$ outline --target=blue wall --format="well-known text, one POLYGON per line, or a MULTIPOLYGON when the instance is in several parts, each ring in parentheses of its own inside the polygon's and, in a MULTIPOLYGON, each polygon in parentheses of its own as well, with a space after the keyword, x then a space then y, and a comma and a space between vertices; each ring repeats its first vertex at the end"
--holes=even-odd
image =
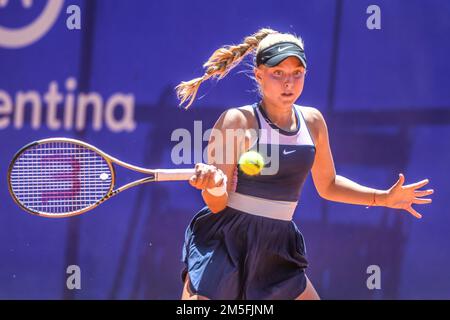
MULTIPOLYGON (((396 181, 400 172, 405 174, 407 184, 428 178, 435 191, 432 205, 414 205, 425 217, 418 221, 405 212, 378 207, 370 208, 326 201, 319 197, 309 175, 294 219, 305 236, 310 266, 308 275, 323 299, 363 299, 450 298, 450 276, 446 268, 450 263, 448 227, 450 216, 444 200, 449 193, 448 165, 450 161, 450 61, 447 57, 450 50, 450 3, 445 0, 350 1, 326 0, 310 1, 292 0, 268 1, 206 1, 94 1, 66 0, 51 27, 39 40, 20 48, 7 48, 0 36, 0 205, 0 299, 178 299, 181 292, 181 250, 185 228, 196 211, 203 206, 200 194, 186 183, 171 182, 142 186, 126 192, 84 215, 56 220, 35 217, 21 211, 10 198, 6 183, 7 168, 14 153, 25 143, 46 137, 64 136, 82 139, 125 161, 148 167, 174 167, 170 152, 177 142, 170 139, 176 128, 185 128, 194 133, 194 120, 202 120, 203 131, 211 127, 221 112, 227 108, 253 103, 257 99, 254 84, 243 72, 249 68, 241 65, 221 82, 202 85, 200 98, 189 111, 178 109, 173 87, 181 81, 201 75, 203 62, 221 45, 239 42, 246 36, 265 26, 301 35, 305 42, 309 65, 304 92, 297 103, 313 106, 322 111, 327 121, 337 173, 369 187, 387 189, 396 181), (50 128, 44 98, 51 82, 56 84, 64 99, 72 95, 77 100, 80 93, 94 92, 101 96, 103 113, 109 99, 118 93, 132 98, 135 126, 118 132, 102 117, 99 131, 92 128, 93 115, 88 111, 85 128, 50 128), (22 126, 15 123, 19 95, 33 90, 42 102, 40 125, 31 127, 32 107, 27 103, 22 126), (82 289, 71 291, 66 289, 66 267, 73 264, 79 265, 82 273, 82 289), (367 290, 368 265, 379 265, 382 273, 382 290, 367 290), (381 31, 366 28, 367 7, 376 3, 381 9, 381 31), (66 8, 73 3, 81 8, 81 30, 68 30, 66 8), (76 79, 76 90, 65 89, 68 78, 76 79), (11 98, 11 110, 7 110, 5 96, 11 98)), ((20 29, 38 17, 48 2, 35 0, 30 8, 24 8, 21 1, 10 0, 5 7, 0 7, 0 28, 20 29)), ((135 179, 137 175, 124 171, 118 173, 122 182, 135 179)), ((116 119, 121 119, 123 112, 119 105, 115 113, 116 119)), ((60 120, 63 116, 62 103, 57 111, 60 120)))

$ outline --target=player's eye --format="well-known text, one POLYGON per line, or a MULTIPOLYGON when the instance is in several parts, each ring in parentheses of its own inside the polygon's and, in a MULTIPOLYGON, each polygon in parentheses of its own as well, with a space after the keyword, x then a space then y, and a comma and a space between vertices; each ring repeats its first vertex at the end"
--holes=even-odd
POLYGON ((284 74, 283 73, 281 70, 275 70, 273 73, 275 76, 280 77, 284 74))
POLYGON ((305 76, 305 72, 301 71, 295 71, 294 73, 294 77, 297 78, 301 79, 302 78, 305 76))

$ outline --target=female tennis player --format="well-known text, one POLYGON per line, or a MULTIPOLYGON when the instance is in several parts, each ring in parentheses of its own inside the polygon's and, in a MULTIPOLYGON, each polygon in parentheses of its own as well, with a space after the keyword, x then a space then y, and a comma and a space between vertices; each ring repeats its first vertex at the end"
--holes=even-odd
POLYGON ((254 53, 254 75, 262 100, 251 105, 225 110, 213 128, 225 136, 227 131, 245 129, 245 134, 236 136, 232 143, 224 143, 213 137, 208 142, 208 164, 196 163, 196 173, 188 182, 194 187, 201 190, 206 206, 197 213, 186 230, 183 257, 185 264, 183 275, 184 287, 181 299, 320 299, 305 271, 308 265, 303 237, 292 219, 306 176, 311 171, 314 184, 320 196, 331 201, 370 206, 382 206, 406 210, 416 218, 421 218, 421 214, 412 208, 412 204, 428 204, 433 200, 420 197, 432 194, 433 190, 417 190, 429 183, 428 179, 404 186, 405 176, 401 174, 393 186, 385 191, 363 186, 336 174, 329 142, 326 122, 320 111, 314 108, 294 104, 302 93, 307 63, 302 40, 294 35, 282 33, 269 29, 261 29, 238 45, 225 46, 215 51, 205 64, 206 71, 203 76, 177 85, 177 92, 181 102, 192 104, 200 84, 210 78, 222 78, 248 54, 254 53), (238 160, 241 154, 248 150, 258 150, 264 148, 278 151, 278 170, 273 174, 247 175, 238 170, 238 160), (224 155, 231 155, 230 161, 217 161, 218 150, 224 155), (251 133, 255 129, 258 133, 256 140, 251 133))

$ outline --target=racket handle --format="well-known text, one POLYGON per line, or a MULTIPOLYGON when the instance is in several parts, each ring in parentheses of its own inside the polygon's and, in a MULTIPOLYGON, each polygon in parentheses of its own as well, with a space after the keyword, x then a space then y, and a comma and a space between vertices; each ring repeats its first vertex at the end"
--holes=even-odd
MULTIPOLYGON (((157 169, 153 171, 155 174, 155 180, 158 181, 178 181, 189 180, 195 173, 195 169, 157 169)), ((216 185, 220 180, 220 176, 216 174, 216 185)))
POLYGON ((172 181, 189 180, 191 176, 195 174, 195 169, 156 169, 158 170, 154 170, 155 174, 155 180, 158 181, 172 181))

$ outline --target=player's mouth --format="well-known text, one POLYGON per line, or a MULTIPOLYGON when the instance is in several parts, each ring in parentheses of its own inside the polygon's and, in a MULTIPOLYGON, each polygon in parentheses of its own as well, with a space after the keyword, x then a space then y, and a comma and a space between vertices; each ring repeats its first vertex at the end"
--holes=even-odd
POLYGON ((282 93, 281 96, 286 97, 292 97, 293 95, 293 93, 282 93))

